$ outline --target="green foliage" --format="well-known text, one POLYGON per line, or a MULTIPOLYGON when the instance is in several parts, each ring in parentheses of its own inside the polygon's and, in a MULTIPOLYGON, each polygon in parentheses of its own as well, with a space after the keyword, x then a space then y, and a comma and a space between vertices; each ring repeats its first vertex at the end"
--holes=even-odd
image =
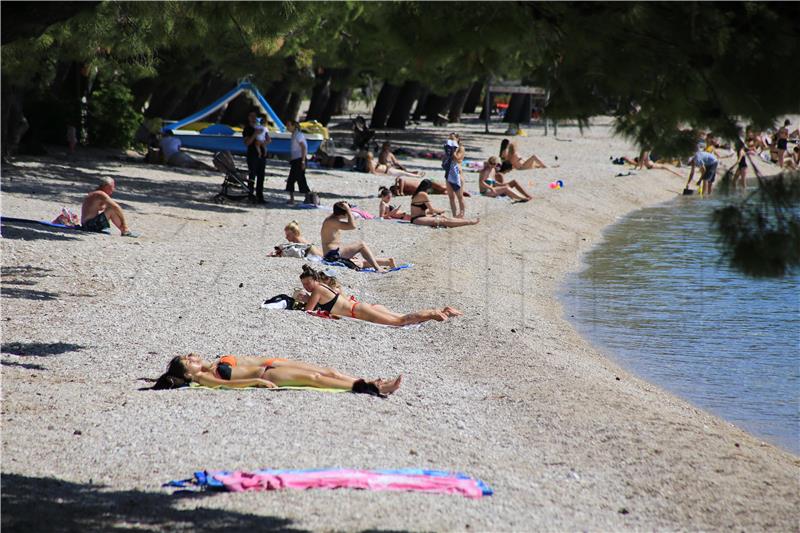
POLYGON ((723 255, 732 267, 752 277, 779 277, 794 269, 800 269, 800 246, 794 245, 800 242, 800 172, 782 174, 767 180, 763 180, 758 191, 740 203, 729 205, 714 212, 713 223, 723 247, 723 255))
POLYGON ((131 146, 135 134, 143 119, 142 115, 133 108, 133 96, 127 85, 115 80, 102 83, 102 87, 94 92, 89 104, 88 120, 90 142, 95 145, 119 148, 127 148, 131 146))

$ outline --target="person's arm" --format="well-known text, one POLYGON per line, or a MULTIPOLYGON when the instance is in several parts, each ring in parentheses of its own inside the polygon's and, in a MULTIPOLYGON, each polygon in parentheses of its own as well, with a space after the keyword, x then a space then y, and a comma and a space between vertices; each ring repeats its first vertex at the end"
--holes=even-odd
POLYGON ((406 170, 406 168, 402 165, 399 162, 393 153, 390 152, 390 160, 392 165, 397 168, 401 170, 406 170))
POLYGON ((301 168, 305 169, 306 165, 307 151, 308 150, 307 146, 307 142, 305 138, 303 138, 303 142, 301 144, 301 168))
POLYGON ((249 147, 254 142, 256 137, 258 133, 253 127, 253 133, 249 136, 244 136, 243 134, 245 145, 249 147))
POLYGON ((693 159, 692 158, 689 177, 687 183, 687 187, 692 181, 695 172, 696 164, 695 160, 693 159))
POLYGON ((311 294, 305 304, 305 311, 310 313, 314 312, 320 300, 321 288, 317 287, 311 294))
POLYGON ((347 222, 342 224, 342 229, 348 230, 352 230, 356 229, 356 225, 355 220, 350 207, 348 204, 345 204, 346 213, 347 217, 347 222))
POLYGON ((276 388, 275 384, 267 380, 259 378, 223 380, 205 372, 194 377, 192 380, 203 386, 214 388, 224 386, 234 388, 258 387, 265 388, 276 388))

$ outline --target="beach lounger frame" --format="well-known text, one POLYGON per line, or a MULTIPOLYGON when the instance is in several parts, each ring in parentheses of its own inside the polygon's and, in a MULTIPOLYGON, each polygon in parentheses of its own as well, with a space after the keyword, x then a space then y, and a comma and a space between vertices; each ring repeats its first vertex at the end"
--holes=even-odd
POLYGON ((222 184, 220 193, 217 194, 216 199, 221 200, 225 198, 236 200, 240 200, 246 198, 251 195, 252 189, 247 173, 237 168, 231 153, 227 151, 215 153, 213 160, 214 167, 224 174, 224 179, 222 184))

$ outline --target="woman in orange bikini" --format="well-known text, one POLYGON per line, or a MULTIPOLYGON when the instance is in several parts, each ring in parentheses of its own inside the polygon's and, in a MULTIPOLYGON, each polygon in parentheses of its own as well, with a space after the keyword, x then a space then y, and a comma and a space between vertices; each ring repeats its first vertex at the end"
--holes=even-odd
POLYGON ((253 387, 272 388, 284 386, 300 386, 349 390, 353 392, 375 395, 391 394, 400 387, 402 376, 398 376, 392 380, 378 379, 370 382, 343 374, 331 369, 285 359, 226 355, 214 362, 209 362, 194 354, 174 357, 170 362, 166 372, 155 382, 154 389, 168 389, 184 386, 192 382, 209 387, 218 387, 222 386, 236 388, 253 387))
POLYGON ((420 323, 431 320, 444 321, 449 318, 464 315, 461 311, 448 306, 441 309, 431 309, 419 311, 403 315, 389 311, 385 306, 359 302, 353 296, 349 297, 325 284, 320 279, 320 274, 306 264, 300 277, 304 288, 310 295, 307 300, 305 308, 307 312, 324 311, 334 316, 354 318, 380 324, 394 326, 402 326, 420 323))

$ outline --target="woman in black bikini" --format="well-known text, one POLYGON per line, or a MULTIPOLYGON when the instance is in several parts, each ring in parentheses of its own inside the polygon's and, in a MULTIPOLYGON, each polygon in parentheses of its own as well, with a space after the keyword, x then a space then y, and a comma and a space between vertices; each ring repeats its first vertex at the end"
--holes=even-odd
POLYGON ((285 359, 226 355, 215 362, 207 362, 195 354, 176 356, 170 362, 166 372, 155 382, 154 389, 170 389, 184 386, 192 382, 208 387, 218 387, 222 386, 236 388, 252 387, 271 388, 286 386, 298 386, 339 389, 374 395, 384 395, 393 393, 400 387, 402 375, 388 381, 381 379, 370 382, 343 374, 331 369, 285 359))
POLYGON ((321 282, 319 273, 309 266, 305 264, 300 278, 304 288, 310 294, 305 307, 307 312, 323 311, 333 316, 348 317, 384 325, 395 326, 402 326, 420 323, 431 320, 444 321, 452 317, 460 316, 464 313, 450 306, 439 309, 429 309, 402 315, 388 310, 386 307, 357 301, 354 297, 347 297, 343 292, 335 290, 321 282))
POLYGON ((450 228, 479 224, 479 219, 469 220, 458 218, 449 218, 443 215, 445 209, 434 209, 430 202, 429 195, 432 185, 430 180, 424 179, 420 183, 411 199, 411 216, 410 221, 414 224, 435 227, 443 227, 450 228))

